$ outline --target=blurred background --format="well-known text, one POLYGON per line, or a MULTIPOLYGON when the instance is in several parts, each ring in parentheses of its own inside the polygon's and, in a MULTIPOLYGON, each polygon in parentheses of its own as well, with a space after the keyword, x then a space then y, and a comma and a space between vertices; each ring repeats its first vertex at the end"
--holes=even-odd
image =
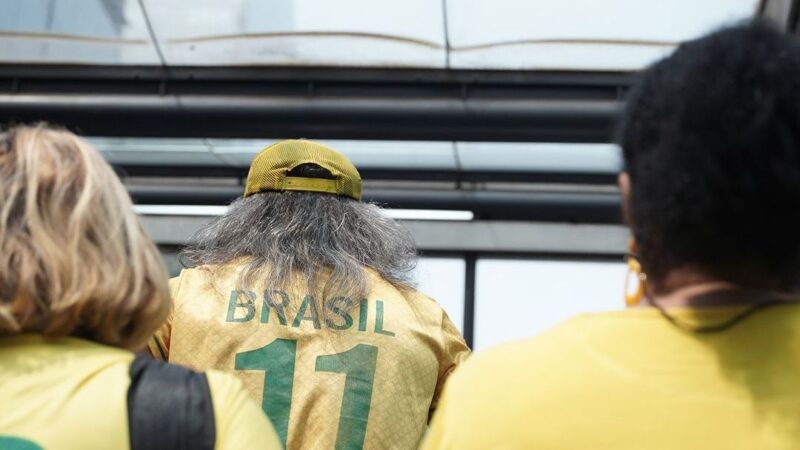
POLYGON ((439 301, 475 348, 536 333, 576 313, 622 308, 628 231, 622 224, 615 175, 622 165, 619 149, 613 144, 615 120, 636 72, 684 42, 728 23, 766 15, 788 31, 797 29, 798 3, 791 0, 400 0, 0 0, 0 119, 2 123, 42 120, 63 125, 88 137, 121 175, 151 236, 158 243, 173 275, 181 268, 176 254, 192 233, 240 195, 250 159, 265 146, 279 139, 301 137, 320 140, 350 156, 365 180, 365 199, 385 205, 387 214, 404 222, 412 230, 421 253, 415 276, 421 289, 439 301))

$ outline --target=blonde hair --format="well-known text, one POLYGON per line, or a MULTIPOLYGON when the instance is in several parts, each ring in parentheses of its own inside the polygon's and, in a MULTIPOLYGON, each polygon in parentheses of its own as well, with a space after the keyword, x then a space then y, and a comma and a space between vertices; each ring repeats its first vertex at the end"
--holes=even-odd
POLYGON ((171 306, 165 270, 157 248, 147 236, 133 211, 129 196, 112 169, 88 143, 68 131, 38 125, 33 127, 17 127, 0 134, 0 336, 31 332, 52 336, 76 336, 115 346, 131 349, 138 349, 165 319, 171 306))

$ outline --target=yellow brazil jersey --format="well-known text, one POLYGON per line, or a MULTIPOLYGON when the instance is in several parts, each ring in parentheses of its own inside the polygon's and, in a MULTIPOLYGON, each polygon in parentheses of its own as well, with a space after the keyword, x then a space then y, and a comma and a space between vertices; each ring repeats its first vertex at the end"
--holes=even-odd
MULTIPOLYGON (((576 449, 800 449, 800 306, 792 305, 762 310, 723 332, 702 335, 683 331, 668 323, 657 311, 649 308, 579 316, 533 339, 506 344, 479 353, 457 372, 446 389, 423 449, 516 449, 539 448, 576 449)), ((677 310, 672 312, 681 320, 715 325, 742 311, 732 308, 701 311, 677 310)))
MULTIPOLYGON (((5 450, 101 450, 129 448, 129 438, 126 395, 129 384, 129 368, 134 355, 130 352, 75 338, 45 338, 39 335, 30 334, 0 338, 0 449, 5 450)), ((258 449, 275 450, 280 448, 275 432, 257 406, 245 393, 239 381, 227 374, 208 372, 208 378, 215 414, 216 450, 258 449)))
POLYGON ((171 284, 175 307, 168 326, 150 343, 154 355, 198 369, 221 369, 237 374, 273 422, 280 437, 289 449, 410 449, 418 446, 443 384, 454 367, 469 353, 460 334, 436 302, 416 292, 400 292, 371 271, 372 290, 363 300, 332 296, 321 303, 298 282, 291 288, 263 287, 237 291, 239 272, 237 265, 185 269, 171 284))

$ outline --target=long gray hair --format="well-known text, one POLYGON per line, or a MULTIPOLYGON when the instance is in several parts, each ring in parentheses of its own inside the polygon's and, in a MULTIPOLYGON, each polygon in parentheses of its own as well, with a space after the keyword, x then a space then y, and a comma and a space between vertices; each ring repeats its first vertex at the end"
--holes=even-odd
POLYGON ((215 265, 224 264, 242 257, 246 261, 238 282, 243 285, 251 285, 257 281, 269 286, 286 286, 295 274, 301 273, 312 292, 321 292, 324 299, 332 295, 341 295, 355 299, 364 296, 370 289, 369 277, 363 268, 371 268, 387 281, 399 289, 413 288, 411 273, 415 265, 416 250, 413 239, 409 231, 383 214, 378 206, 335 195, 288 191, 284 192, 264 192, 234 201, 227 212, 196 233, 190 243, 181 253, 181 260, 186 266, 215 265))

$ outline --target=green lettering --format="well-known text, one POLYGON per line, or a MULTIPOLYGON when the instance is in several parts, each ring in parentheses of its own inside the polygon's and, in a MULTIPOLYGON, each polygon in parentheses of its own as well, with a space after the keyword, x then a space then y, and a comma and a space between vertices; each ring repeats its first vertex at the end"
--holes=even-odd
POLYGON ((310 295, 306 295, 300 306, 292 324, 293 327, 299 327, 301 322, 301 321, 308 320, 313 322, 314 328, 319 329, 321 328, 317 307, 313 297, 310 295), (310 307, 311 315, 306 317, 306 311, 310 307))
POLYGON ((358 326, 359 331, 366 331, 367 324, 368 306, 368 299, 361 299, 359 307, 359 328, 358 326))
POLYGON ((325 315, 325 323, 328 328, 339 330, 345 330, 350 328, 353 324, 353 318, 348 312, 352 307, 354 302, 349 297, 338 297, 327 300, 326 304, 326 310, 330 312, 325 315), (343 323, 337 325, 330 314, 343 318, 343 323), (343 302, 343 305, 338 305, 343 302))
POLYGON ((0 436, 0 449, 7 450, 41 450, 43 448, 33 442, 26 439, 10 436, 0 436))
POLYGON ((249 351, 237 353, 235 357, 235 370, 260 370, 265 372, 263 386, 261 407, 275 427, 277 433, 284 447, 286 446, 291 405, 296 355, 296 340, 278 339, 263 347, 249 351))
POLYGON ((255 314, 255 308, 254 304, 255 298, 255 293, 250 291, 235 290, 230 293, 229 305, 226 320, 228 322, 246 322, 252 320, 255 314), (237 308, 245 308, 246 312, 244 317, 236 318, 236 312, 237 308), (247 297, 247 301, 244 303, 239 303, 239 297, 242 293, 247 297))
POLYGON ((333 355, 318 356, 316 362, 316 371, 321 372, 345 373, 345 384, 340 413, 335 449, 339 450, 363 448, 371 405, 371 400, 374 382, 378 351, 377 347, 364 344, 359 344, 349 351, 333 355))
POLYGON ((390 336, 395 336, 394 332, 383 329, 384 325, 384 302, 380 300, 376 300, 376 312, 375 333, 390 336))
POLYGON ((264 291, 264 302, 261 317, 261 323, 268 323, 271 309, 275 309, 279 321, 281 325, 287 325, 285 309, 288 305, 290 300, 288 295, 285 291, 269 289, 264 291), (281 298, 281 302, 275 302, 272 297, 277 294, 281 298))
MULTIPOLYGON (((330 355, 321 355, 316 357, 315 371, 345 374, 344 386, 339 419, 335 450, 362 449, 364 441, 371 405, 378 351, 377 347, 364 344, 359 344, 346 352, 330 355)), ((264 370, 264 379, 262 393, 262 408, 271 420, 284 447, 287 442, 296 359, 296 340, 278 339, 261 348, 235 354, 235 370, 264 370)))

